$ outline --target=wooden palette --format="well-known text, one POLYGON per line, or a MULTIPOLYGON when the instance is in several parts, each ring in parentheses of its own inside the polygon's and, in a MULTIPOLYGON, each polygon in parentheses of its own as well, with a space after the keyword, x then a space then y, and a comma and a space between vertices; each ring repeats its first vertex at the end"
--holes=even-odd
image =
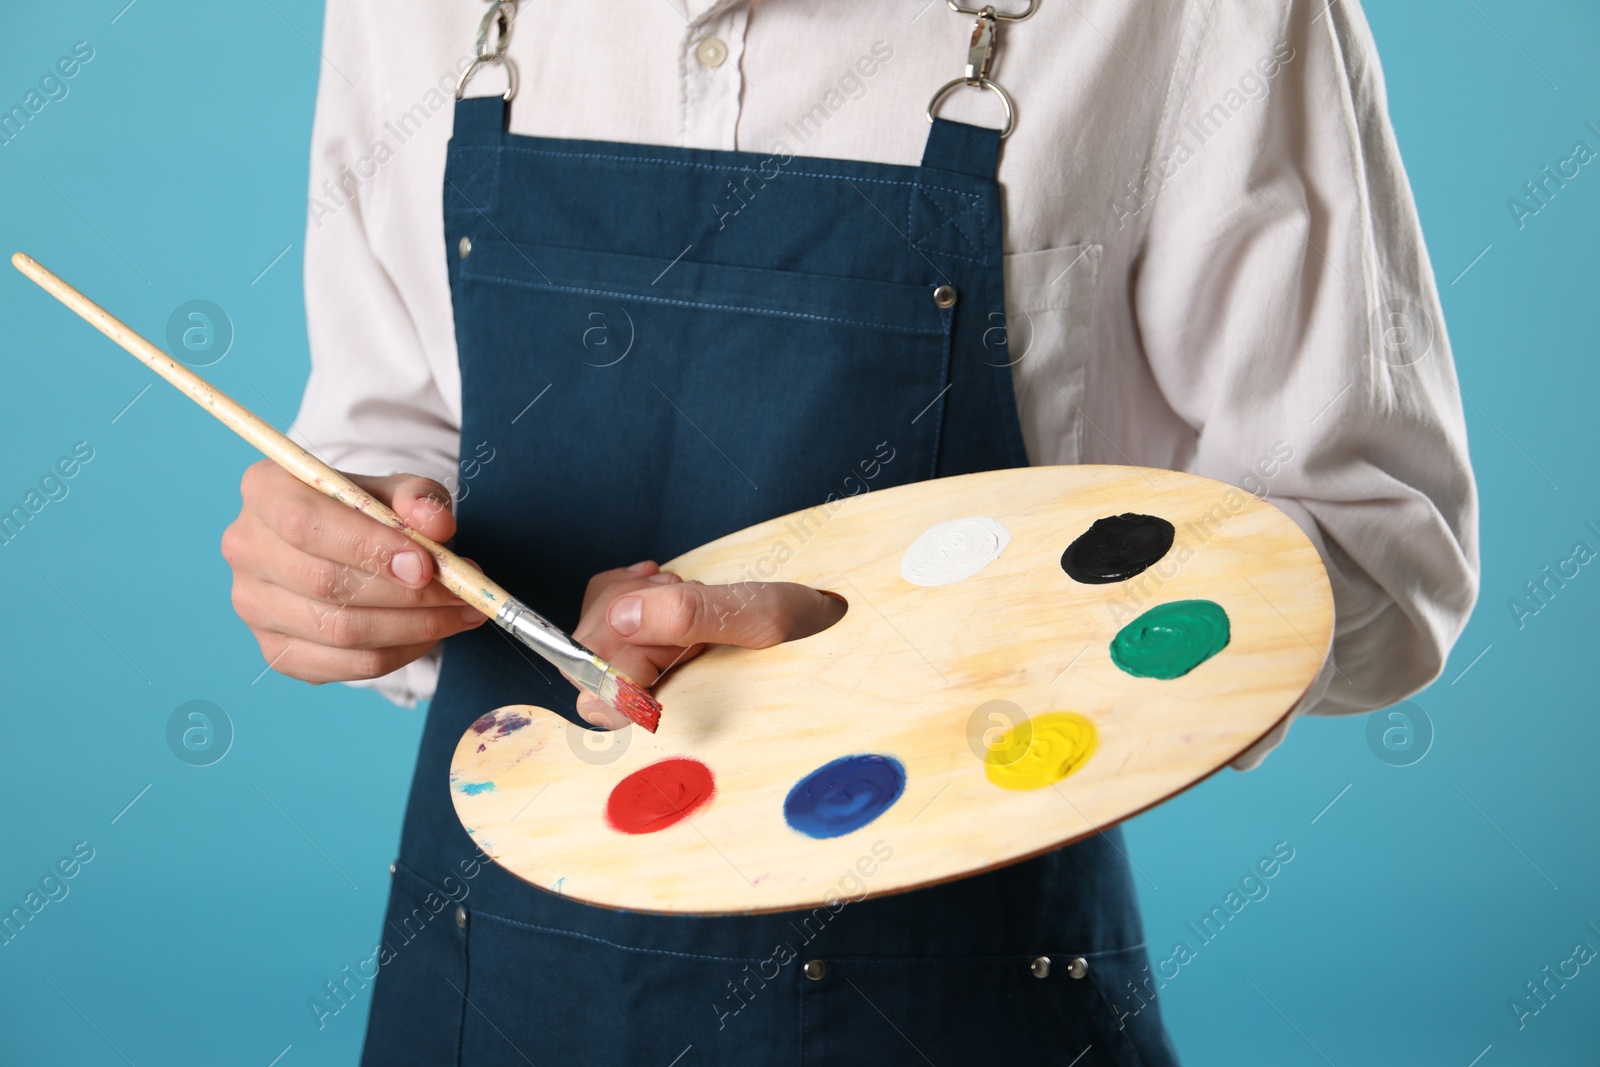
MULTIPOLYGON (((760 524, 689 552, 664 568, 712 584, 763 577, 836 591, 851 605, 839 624, 803 640, 757 651, 715 646, 671 674, 655 691, 664 707, 658 735, 633 727, 612 736, 581 730, 547 710, 521 706, 492 711, 465 733, 452 760, 451 789, 458 817, 489 856, 534 886, 598 905, 654 912, 724 914, 813 907, 841 896, 908 890, 1017 862, 1113 825, 1193 785, 1238 756, 1286 715, 1317 675, 1330 643, 1334 607, 1315 546, 1285 513, 1232 486, 1179 472, 1083 464, 987 472, 884 489, 760 524), (1136 677, 1114 663, 1109 646, 1126 625, 1157 604, 1211 600, 1227 614, 1227 646, 1178 678, 1136 677), (798 782, 826 764, 853 755, 903 769, 903 792, 865 826, 836 836, 810 837, 785 816, 798 782), (1171 550, 1139 576, 1108 584, 1082 584, 1064 572, 1062 552, 1099 519, 1131 512, 1163 518, 1176 528, 1171 550), (607 820, 608 799, 627 776, 675 756, 700 761, 715 777, 712 797, 663 830, 625 834, 607 820), (927 587, 902 577, 902 558, 930 528, 964 517, 985 517, 1010 535, 998 557, 962 580, 927 587), (1039 724, 1067 722, 1092 733, 1092 752, 1058 782, 997 785, 1018 753, 1040 755, 1048 728, 1039 724)), ((846 823, 885 798, 845 782, 824 800, 846 823)))

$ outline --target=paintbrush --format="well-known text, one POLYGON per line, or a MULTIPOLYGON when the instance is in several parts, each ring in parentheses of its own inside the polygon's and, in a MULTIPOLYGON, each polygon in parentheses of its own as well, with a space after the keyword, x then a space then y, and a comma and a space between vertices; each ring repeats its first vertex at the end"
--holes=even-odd
POLYGON ((656 732, 662 707, 645 689, 617 673, 611 666, 486 577, 478 568, 413 528, 381 502, 160 349, 29 256, 18 251, 11 259, 17 269, 201 406, 300 481, 323 494, 397 530, 425 549, 435 561, 435 580, 567 675, 571 680, 647 730, 656 732))

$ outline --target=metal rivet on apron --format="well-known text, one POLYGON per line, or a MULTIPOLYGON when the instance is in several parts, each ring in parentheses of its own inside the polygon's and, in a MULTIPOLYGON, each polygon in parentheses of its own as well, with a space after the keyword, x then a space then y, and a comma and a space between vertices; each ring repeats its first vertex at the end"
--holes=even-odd
POLYGON ((1051 967, 1051 959, 1047 956, 1041 955, 1032 959, 1029 966, 1030 973, 1035 977, 1042 979, 1048 977, 1051 967))
POLYGON ((1080 956, 1071 960, 1067 966, 1067 972, 1070 977, 1074 979, 1082 979, 1087 974, 1088 966, 1088 961, 1080 956))
POLYGON ((725 61, 728 51, 726 44, 715 37, 707 37, 699 42, 695 51, 697 61, 703 66, 710 68, 719 67, 725 61))
POLYGON ((805 962, 803 966, 803 972, 806 978, 813 981, 818 981, 824 978, 827 972, 827 965, 820 959, 812 959, 805 962))
POLYGON ((955 288, 947 284, 943 284, 936 287, 933 292, 933 298, 937 307, 944 309, 952 307, 957 302, 957 292, 955 288))
POLYGON ((393 877, 397 872, 397 862, 392 862, 389 866, 389 872, 393 877))
POLYGON ((465 259, 471 254, 472 248, 472 243, 469 236, 464 235, 459 239, 458 248, 460 258, 465 259))
POLYGON ((468 914, 464 906, 458 905, 455 912, 455 919, 457 927, 465 930, 468 920, 468 914))

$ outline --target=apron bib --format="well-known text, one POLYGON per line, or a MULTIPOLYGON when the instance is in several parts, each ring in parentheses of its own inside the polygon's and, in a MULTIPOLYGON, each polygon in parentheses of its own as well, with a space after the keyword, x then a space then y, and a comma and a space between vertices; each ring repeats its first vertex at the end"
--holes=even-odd
MULTIPOLYGON (((920 166, 508 135, 506 103, 490 98, 459 101, 446 171, 444 223, 462 378, 464 483, 456 547, 536 610, 570 632, 593 573, 646 558, 662 560, 758 521, 854 493, 918 480, 1026 464, 1005 345, 998 131, 934 120, 920 166)), ((841 905, 785 914, 708 918, 649 915, 591 907, 527 885, 485 859, 456 819, 448 791, 448 765, 459 736, 484 712, 513 702, 546 705, 576 722, 574 688, 491 625, 450 639, 424 730, 392 886, 364 1064, 563 1065, 761 1065, 1016 1062, 1159 1065, 1175 1062, 1158 1017, 1128 865, 1116 830, 996 872, 882 899, 871 895, 871 873, 893 850, 864 830, 861 862, 838 877, 841 905)))

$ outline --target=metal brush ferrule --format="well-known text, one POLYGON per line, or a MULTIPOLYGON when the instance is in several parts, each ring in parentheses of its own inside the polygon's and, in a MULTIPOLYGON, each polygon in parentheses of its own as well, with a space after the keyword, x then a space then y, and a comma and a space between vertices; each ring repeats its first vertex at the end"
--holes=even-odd
POLYGON ((614 704, 616 696, 616 679, 608 664, 520 601, 513 599, 503 605, 495 617, 496 623, 546 660, 569 676, 579 686, 598 696, 609 704, 614 704))

